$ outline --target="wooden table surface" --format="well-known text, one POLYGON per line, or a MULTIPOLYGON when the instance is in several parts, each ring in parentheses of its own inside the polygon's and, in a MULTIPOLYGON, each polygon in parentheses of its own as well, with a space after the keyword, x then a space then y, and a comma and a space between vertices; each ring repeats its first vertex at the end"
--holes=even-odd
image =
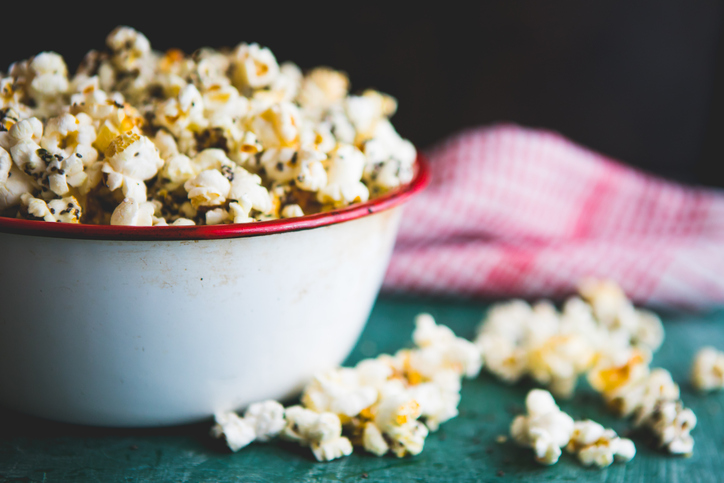
MULTIPOLYGON (((699 422, 693 433, 696 442, 694 454, 688 458, 668 456, 652 448, 642 439, 632 436, 637 447, 637 455, 629 464, 615 464, 604 470, 581 467, 575 458, 564 452, 558 464, 547 468, 534 463, 531 451, 516 447, 512 442, 496 443, 496 437, 506 433, 513 416, 521 411, 525 395, 533 385, 529 381, 508 387, 484 373, 477 379, 464 382, 459 416, 428 437, 424 450, 419 456, 400 459, 390 456, 379 458, 359 450, 350 457, 327 463, 316 462, 308 450, 288 443, 255 444, 232 455, 221 442, 208 437, 210 422, 171 428, 137 430, 92 428, 49 422, 0 409, 0 482, 20 481, 55 482, 147 482, 325 481, 534 481, 621 482, 625 481, 708 482, 724 481, 724 458, 720 449, 724 445, 723 392, 699 396, 688 384, 688 372, 693 355, 699 347, 708 343, 724 350, 724 309, 700 314, 662 314, 666 327, 666 341, 654 360, 654 365, 668 368, 681 387, 684 403, 695 411, 699 422)), ((384 352, 390 353, 410 343, 414 315, 422 311, 433 313, 439 323, 447 324, 460 335, 471 338, 486 308, 485 303, 421 299, 382 298, 377 303, 367 327, 348 362, 352 362, 384 352)), ((560 405, 575 418, 592 418, 625 434, 628 424, 609 415, 598 398, 584 383, 573 398, 560 405)))

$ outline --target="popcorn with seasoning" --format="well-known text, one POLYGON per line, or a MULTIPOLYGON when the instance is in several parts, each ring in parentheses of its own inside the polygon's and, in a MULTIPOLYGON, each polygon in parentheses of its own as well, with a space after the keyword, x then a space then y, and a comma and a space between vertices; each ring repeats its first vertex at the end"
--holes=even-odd
POLYGON ((132 28, 120 26, 107 35, 105 50, 89 52, 72 78, 61 55, 49 51, 12 65, 8 76, 0 78, 0 146, 9 156, 0 156, 0 215, 37 219, 22 206, 20 196, 26 194, 46 202, 72 195, 80 202, 82 223, 103 223, 132 219, 145 224, 149 219, 123 200, 135 200, 139 208, 146 202, 161 203, 152 220, 155 226, 169 225, 182 218, 196 224, 243 223, 303 216, 364 201, 411 181, 416 152, 410 143, 399 136, 388 120, 398 107, 394 98, 369 89, 360 95, 350 95, 347 75, 324 66, 305 73, 289 61, 280 65, 269 48, 245 42, 230 51, 204 48, 189 56, 174 48, 164 53, 154 51, 147 37, 132 28), (219 151, 210 157, 208 150, 219 151))
POLYGON ((27 212, 27 216, 41 219, 51 222, 78 223, 81 216, 81 209, 77 200, 72 196, 59 199, 54 199, 47 202, 42 199, 35 198, 28 193, 24 193, 21 197, 22 205, 22 209, 27 212))

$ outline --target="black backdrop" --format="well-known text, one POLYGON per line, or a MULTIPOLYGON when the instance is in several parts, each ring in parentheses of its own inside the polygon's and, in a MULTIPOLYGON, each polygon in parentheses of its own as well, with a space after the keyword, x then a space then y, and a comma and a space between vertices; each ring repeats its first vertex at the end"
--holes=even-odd
POLYGON ((233 2, 133 2, 57 3, 50 7, 24 2, 0 2, 0 71, 6 71, 9 63, 45 50, 55 50, 64 56, 72 71, 88 48, 101 48, 106 34, 119 23, 132 26, 146 34, 156 50, 177 47, 190 52, 201 46, 232 46, 242 41, 255 41, 270 47, 280 61, 292 60, 304 68, 325 64, 348 72, 355 90, 373 86, 397 97, 401 106, 393 121, 401 133, 423 148, 464 127, 507 121, 553 129, 579 142, 644 169, 688 183, 724 186, 722 133, 724 129, 724 52, 721 33, 724 8, 720 1, 690 0, 488 0, 463 9, 448 1, 428 8, 351 2, 330 5, 233 2))

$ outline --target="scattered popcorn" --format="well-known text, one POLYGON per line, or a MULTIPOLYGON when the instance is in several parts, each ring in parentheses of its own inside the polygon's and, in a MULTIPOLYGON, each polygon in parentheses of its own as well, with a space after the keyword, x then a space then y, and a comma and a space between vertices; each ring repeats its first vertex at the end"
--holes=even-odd
POLYGON ((106 37, 106 50, 89 52, 74 75, 70 75, 62 56, 47 51, 11 65, 7 75, 0 74, 0 216, 51 221, 37 201, 30 212, 20 199, 24 194, 47 203, 73 196, 79 204, 80 223, 99 223, 146 224, 148 217, 134 218, 127 211, 148 202, 161 203, 151 219, 151 225, 243 223, 306 216, 367 200, 411 181, 416 152, 411 143, 399 136, 389 120, 398 107, 394 98, 370 89, 359 95, 350 95, 347 75, 323 66, 305 74, 291 62, 279 64, 271 50, 253 43, 242 43, 232 50, 201 49, 189 56, 177 49, 156 53, 143 33, 121 25, 106 37))
POLYGON ((628 335, 633 345, 641 345, 652 351, 656 351, 663 341, 664 331, 659 318, 653 313, 643 310, 635 309, 631 302, 627 299, 622 289, 612 281, 585 280, 580 286, 579 292, 584 299, 589 302, 597 319, 611 331, 620 331, 628 335))
POLYGON ((214 417, 216 423, 211 430, 211 435, 217 438, 224 436, 229 447, 233 452, 237 451, 253 442, 256 436, 252 422, 240 417, 235 412, 229 412, 225 413, 217 413, 214 417))
POLYGON ((310 446, 318 461, 329 461, 352 453, 352 445, 348 438, 342 436, 342 426, 339 418, 336 414, 329 412, 323 412, 319 413, 301 406, 293 406, 286 409, 286 416, 287 424, 281 434, 284 439, 297 442, 304 446, 310 446))
POLYGON ((642 425, 650 430, 657 439, 659 446, 665 448, 669 453, 676 454, 689 454, 693 452, 694 441, 689 432, 697 425, 697 419, 694 413, 689 409, 684 407, 681 401, 661 400, 656 405, 650 415, 646 419, 642 421, 642 425))
POLYGON ((215 418, 216 425, 211 428, 211 435, 219 439, 223 434, 230 449, 235 452, 254 441, 266 442, 275 437, 285 428, 287 423, 284 417, 285 411, 282 405, 275 401, 268 400, 250 405, 245 412, 243 419, 233 412, 216 413, 215 418))
MULTIPOLYGON (((352 453, 354 445, 380 457, 390 452, 399 457, 420 454, 429 433, 458 414, 462 377, 476 377, 485 363, 490 371, 511 383, 526 373, 566 397, 572 393, 578 375, 586 373, 590 384, 619 416, 631 417, 634 425, 651 433, 660 447, 673 454, 690 454, 695 443, 689 432, 696 426, 696 415, 681 402, 679 388, 667 370, 649 367, 652 352, 660 344, 659 319, 636 309, 629 310, 630 302, 621 299, 621 291, 611 284, 589 282, 582 291, 584 298, 572 297, 559 312, 548 302, 531 306, 520 300, 492 306, 473 343, 457 336, 446 326, 438 325, 430 314, 417 315, 412 338, 416 347, 360 361, 355 367, 342 367, 319 372, 303 391, 300 405, 285 409, 273 400, 249 406, 242 419, 234 413, 217 414, 212 434, 218 437, 225 435, 230 448, 235 451, 253 441, 267 441, 277 435, 310 448, 318 461, 329 461, 352 453), (659 334, 653 338, 641 334, 659 334)), ((518 445, 532 448, 537 463, 555 465, 564 449, 575 455, 584 466, 608 467, 615 461, 631 461, 637 452, 633 442, 591 420, 575 421, 559 408, 550 392, 533 388, 525 399, 526 414, 513 419, 509 434, 518 445)), ((695 364, 708 378, 723 354, 705 347, 695 364)), ((204 166, 216 171, 226 164, 207 159, 204 166)), ((191 224, 191 220, 179 217, 174 224, 191 224)), ((502 445, 508 438, 500 434, 495 440, 502 445)), ((206 210, 206 216, 225 209, 206 210)), ((161 202, 149 206, 159 211, 161 202)))
POLYGON ((724 386, 724 352, 719 351, 712 347, 704 347, 698 351, 695 357, 691 373, 691 378, 692 384, 697 390, 704 391, 721 390, 724 386))
POLYGON ((375 410, 374 423, 390 442, 392 452, 398 457, 402 457, 408 454, 417 455, 423 450, 424 442, 429 430, 423 423, 417 420, 421 415, 420 404, 411 396, 401 392, 384 398, 375 410))
POLYGON ((428 313, 416 317, 413 339, 417 348, 400 350, 394 355, 381 355, 375 358, 362 360, 354 367, 338 367, 318 373, 304 389, 299 406, 292 406, 284 411, 270 402, 250 406, 242 419, 235 415, 217 415, 217 424, 211 433, 217 435, 226 434, 230 448, 240 448, 255 440, 265 440, 272 437, 283 427, 280 437, 310 447, 318 461, 328 461, 351 453, 355 444, 378 456, 391 452, 398 457, 418 454, 423 450, 426 437, 441 424, 457 415, 460 398, 461 378, 478 376, 482 363, 481 355, 473 343, 457 337, 447 326, 438 325, 428 313))
POLYGON ((350 368, 338 368, 323 373, 317 374, 309 385, 305 388, 302 399, 304 406, 317 412, 329 411, 344 417, 354 417, 377 401, 378 397, 378 392, 376 388, 361 383, 358 372, 350 368))
POLYGON ((383 456, 389 451, 389 447, 382 432, 375 423, 369 421, 364 425, 363 442, 363 446, 365 450, 374 454, 377 456, 383 456))
POLYGON ((575 328, 570 322, 570 318, 558 313, 550 304, 540 303, 532 307, 520 300, 492 306, 486 318, 481 325, 475 342, 484 355, 488 370, 505 381, 512 383, 517 381, 526 374, 543 384, 549 385, 549 389, 559 397, 570 397, 574 390, 578 377, 586 371, 594 361, 596 352, 588 333, 583 329, 575 328))
POLYGON ((571 438, 566 447, 567 451, 577 455, 578 459, 586 466, 595 465, 599 467, 606 467, 612 464, 614 460, 628 462, 635 456, 636 449, 634 443, 630 439, 620 438, 612 429, 606 429, 596 422, 589 420, 575 421, 571 438))
POLYGON ((530 391, 526 398, 526 415, 517 416, 513 421, 510 428, 510 434, 517 443, 522 446, 530 447, 534 450, 536 462, 546 465, 551 465, 557 462, 561 454, 561 448, 568 444, 572 436, 574 428, 574 422, 572 418, 560 410, 550 393, 544 390, 535 389, 530 391))
MULTIPOLYGON (((566 301, 560 314, 551 304, 541 302, 532 307, 522 300, 493 305, 479 328, 475 343, 483 354, 488 370, 506 382, 515 382, 525 375, 530 376, 560 397, 569 397, 573 392, 579 375, 586 374, 590 387, 599 392, 610 408, 621 417, 631 417, 634 426, 648 429, 659 441, 661 446, 671 453, 688 453, 694 446, 689 433, 696 423, 695 415, 681 403, 679 387, 665 369, 649 367, 653 352, 659 348, 664 339, 664 330, 660 320, 655 314, 634 307, 617 284, 609 281, 586 280, 580 287, 580 297, 572 297, 566 301)), ((607 465, 616 453, 618 443, 609 432, 606 440, 578 455, 587 464, 607 465)), ((700 381, 707 377, 717 378, 716 363, 724 367, 724 354, 718 363, 715 354, 704 350, 704 357, 694 366, 692 379, 700 381)), ((553 461, 558 453, 548 439, 544 438, 534 446, 532 439, 520 436, 521 443, 535 448, 537 457, 545 461, 553 461)), ((520 419, 516 427, 517 433, 528 431, 520 419)), ((630 452, 629 443, 624 441, 623 453, 630 452)))
POLYGON ((257 441, 267 441, 276 436, 285 428, 286 424, 284 417, 285 412, 283 406, 275 401, 268 400, 263 402, 253 404, 248 407, 244 414, 244 418, 251 423, 254 429, 257 441))

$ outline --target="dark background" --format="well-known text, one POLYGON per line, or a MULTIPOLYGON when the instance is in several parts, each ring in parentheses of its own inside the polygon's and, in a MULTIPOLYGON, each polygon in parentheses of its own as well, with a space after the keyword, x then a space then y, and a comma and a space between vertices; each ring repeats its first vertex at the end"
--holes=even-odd
POLYGON ((580 143, 641 168, 685 183, 724 186, 724 170, 719 169, 724 159, 724 49, 722 27, 724 9, 720 1, 674 0, 639 1, 625 0, 489 0, 461 9, 453 3, 436 2, 434 9, 351 2, 328 6, 305 3, 290 8, 280 3, 215 2, 147 3, 130 2, 82 4, 64 3, 32 10, 30 2, 3 5, 0 20, 0 70, 5 71, 10 63, 49 49, 63 54, 72 72, 87 49, 103 47, 105 36, 118 24, 127 24, 143 32, 157 51, 177 46, 189 53, 201 46, 233 46, 241 41, 258 42, 270 47, 279 61, 292 60, 304 68, 325 64, 348 72, 355 90, 373 87, 398 97, 400 108, 393 121, 401 133, 423 148, 465 127, 504 121, 556 130, 580 143))

